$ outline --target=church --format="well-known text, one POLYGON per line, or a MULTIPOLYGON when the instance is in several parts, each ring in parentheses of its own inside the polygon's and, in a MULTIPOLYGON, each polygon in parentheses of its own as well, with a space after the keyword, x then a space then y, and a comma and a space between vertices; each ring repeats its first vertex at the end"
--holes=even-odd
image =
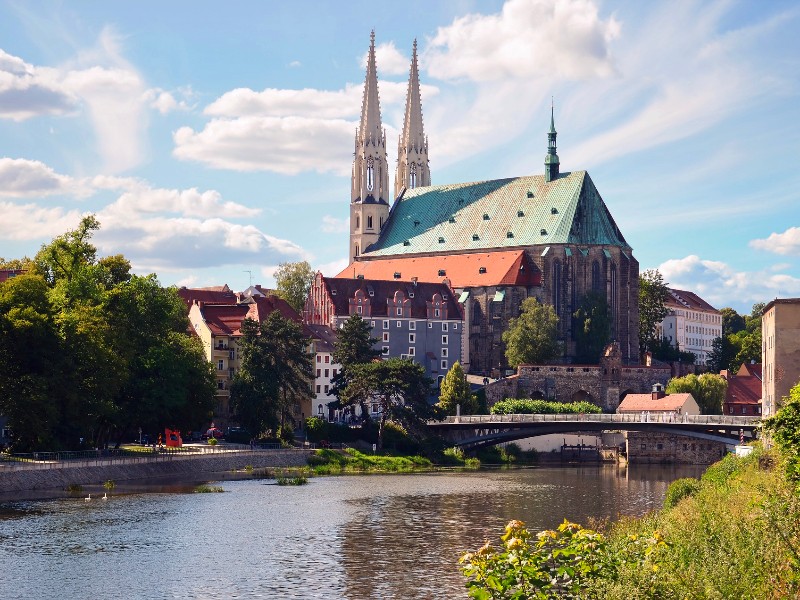
POLYGON ((574 363, 577 351, 574 314, 587 292, 604 295, 610 311, 611 333, 626 364, 638 364, 638 285, 639 265, 587 171, 562 172, 557 152, 555 123, 552 109, 543 167, 538 174, 484 181, 432 185, 428 139, 424 132, 416 44, 413 49, 402 134, 399 139, 393 191, 389 187, 386 136, 381 122, 374 31, 369 48, 360 124, 356 133, 350 205, 349 265, 336 277, 447 284, 453 291, 464 314, 461 363, 468 372, 487 374, 507 367, 501 336, 512 318, 519 316, 522 301, 531 296, 553 307, 559 318, 559 337, 564 348, 563 363, 574 363))

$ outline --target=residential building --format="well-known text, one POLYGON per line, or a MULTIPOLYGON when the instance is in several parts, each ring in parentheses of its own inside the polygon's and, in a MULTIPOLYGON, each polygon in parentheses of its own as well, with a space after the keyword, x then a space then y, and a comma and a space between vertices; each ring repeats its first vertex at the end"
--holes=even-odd
POLYGON ((759 416, 762 412, 761 400, 762 386, 762 373, 761 364, 753 364, 743 363, 735 375, 724 370, 719 374, 724 377, 728 383, 725 399, 723 405, 723 414, 739 416, 759 416))
POLYGON ((307 414, 328 420, 339 420, 339 410, 327 406, 337 398, 329 394, 332 387, 332 380, 339 372, 342 366, 333 361, 333 354, 335 346, 336 334, 334 330, 327 325, 317 324, 307 324, 306 329, 311 332, 313 341, 315 358, 314 367, 315 376, 311 398, 311 405, 307 414))
MULTIPOLYGON (((221 286, 226 289, 208 288, 197 290, 182 288, 179 292, 183 297, 193 298, 189 311, 190 329, 200 338, 208 360, 214 365, 217 382, 216 406, 214 413, 214 423, 221 428, 231 424, 232 414, 230 408, 230 385, 241 364, 239 341, 242 337, 241 326, 245 319, 249 318, 260 322, 277 309, 285 318, 301 323, 300 316, 282 299, 274 295, 246 297, 232 294, 237 303, 230 303, 227 286, 221 286), (216 297, 224 294, 225 303, 207 302, 196 297, 216 297)), ((310 413, 310 402, 298 411, 297 417, 302 418, 310 413)))
POLYGON ((587 171, 561 172, 552 110, 543 172, 538 175, 446 185, 432 185, 428 162, 429 144, 424 132, 415 52, 412 58, 404 123, 399 143, 394 202, 389 208, 386 148, 381 123, 373 36, 369 49, 361 119, 356 139, 350 202, 351 226, 348 254, 351 263, 337 278, 394 279, 449 285, 457 295, 468 329, 463 342, 463 364, 471 373, 487 373, 507 366, 502 335, 526 298, 532 297, 553 306, 559 318, 558 334, 565 350, 563 362, 570 363, 576 354, 576 334, 573 314, 590 291, 605 297, 611 313, 611 337, 619 342, 624 363, 638 365, 638 263, 587 171))
MULTIPOLYGON (((629 431, 625 433, 625 453, 630 464, 663 463, 706 464, 714 463, 725 455, 726 443, 707 441, 669 433, 629 431)), ((682 393, 665 395, 661 385, 654 385, 650 394, 628 394, 619 405, 616 413, 638 415, 644 422, 674 422, 679 420, 685 415, 697 415, 701 413, 698 405, 690 393, 682 393)))
POLYGON ((352 279, 325 277, 317 272, 305 305, 303 320, 310 325, 327 325, 336 331, 353 315, 358 315, 370 324, 373 337, 377 339, 375 347, 383 358, 395 357, 412 359, 425 367, 426 374, 436 382, 440 382, 453 363, 461 358, 463 326, 461 310, 451 289, 444 283, 424 283, 395 279, 386 281, 357 278, 352 279))
POLYGON ((20 269, 0 269, 0 283, 4 282, 8 280, 23 274, 26 273, 26 270, 20 269))
POLYGON ((696 357, 695 364, 706 365, 713 345, 713 340, 722 336, 722 317, 720 312, 693 292, 669 288, 669 296, 666 303, 668 314, 657 328, 656 332, 658 339, 664 338, 668 340, 673 347, 677 347, 681 350, 693 353, 696 357))
POLYGON ((782 398, 788 396, 790 389, 800 381, 800 298, 773 299, 765 308, 762 315, 762 363, 763 371, 762 388, 763 416, 770 417, 780 408, 782 398))

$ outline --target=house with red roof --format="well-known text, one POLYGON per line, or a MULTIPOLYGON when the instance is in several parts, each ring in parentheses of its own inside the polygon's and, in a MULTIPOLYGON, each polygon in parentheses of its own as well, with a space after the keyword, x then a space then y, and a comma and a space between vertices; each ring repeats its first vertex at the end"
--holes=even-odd
POLYGON ((762 373, 761 364, 754 364, 743 363, 736 374, 730 374, 727 370, 720 373, 728 383, 725 399, 723 405, 723 414, 728 415, 760 416, 762 411, 761 395, 762 391, 762 373))

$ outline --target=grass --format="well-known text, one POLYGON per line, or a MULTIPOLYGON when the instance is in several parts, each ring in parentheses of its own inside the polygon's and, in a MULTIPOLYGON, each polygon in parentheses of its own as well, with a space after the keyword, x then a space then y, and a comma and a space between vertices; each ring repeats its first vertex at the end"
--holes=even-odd
POLYGON ((223 486, 206 484, 202 484, 195 487, 194 492, 197 493, 220 493, 224 492, 223 486))
POLYGON ((313 455, 309 456, 308 462, 315 475, 322 475, 357 472, 409 472, 423 470, 431 470, 435 467, 429 459, 419 456, 391 456, 366 454, 351 448, 341 452, 327 449, 319 449, 313 455))
POLYGON ((623 519, 609 529, 609 543, 621 552, 629 539, 649 537, 658 532, 667 543, 647 556, 644 564, 623 565, 615 581, 601 580, 584 597, 614 599, 641 598, 734 598, 771 599, 800 597, 800 498, 784 476, 779 455, 758 450, 744 459, 729 455, 709 468, 700 480, 678 480, 670 487, 664 509, 640 519, 623 519))

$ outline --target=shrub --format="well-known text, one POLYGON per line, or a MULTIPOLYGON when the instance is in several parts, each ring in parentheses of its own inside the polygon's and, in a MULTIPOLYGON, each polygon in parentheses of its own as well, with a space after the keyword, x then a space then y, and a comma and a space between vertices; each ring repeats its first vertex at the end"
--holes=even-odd
POLYGON ((548 401, 539 399, 505 399, 494 404, 491 409, 491 414, 579 414, 583 413, 592 414, 602 413, 601 408, 589 402, 585 401, 567 403, 563 402, 548 401))
POLYGON ((218 444, 218 440, 217 439, 213 437, 209 437, 207 441, 208 445, 214 446, 218 444))
POLYGON ((197 493, 221 493, 225 490, 220 486, 207 484, 203 484, 195 487, 194 492, 197 493))
POLYGON ((699 490, 701 485, 700 481, 694 478, 682 478, 674 481, 670 484, 665 495, 664 508, 669 509, 675 506, 683 499, 687 497, 692 496, 699 490))

